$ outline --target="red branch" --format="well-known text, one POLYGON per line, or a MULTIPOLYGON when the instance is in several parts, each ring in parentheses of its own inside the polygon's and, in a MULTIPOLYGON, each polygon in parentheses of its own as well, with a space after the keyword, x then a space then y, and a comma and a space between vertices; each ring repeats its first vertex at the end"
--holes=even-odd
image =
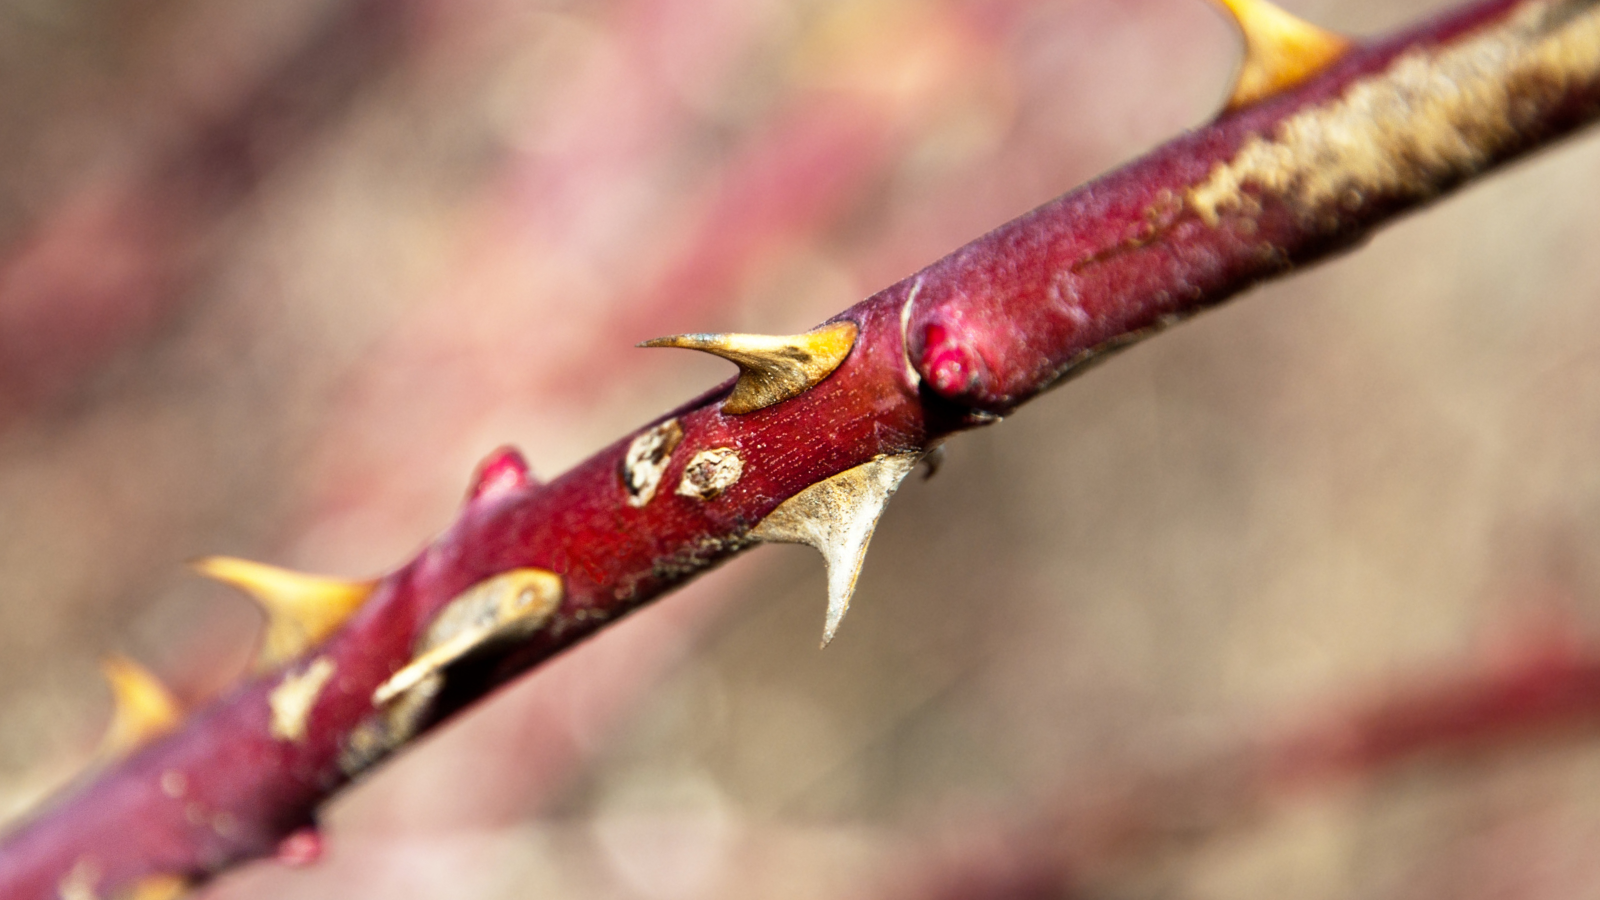
POLYGON ((1058 792, 1027 817, 1003 822, 984 835, 982 822, 962 819, 960 833, 966 844, 945 852, 914 854, 894 868, 885 896, 903 900, 992 900, 1093 895, 1092 886, 1130 863, 1175 847, 1194 847, 1223 833, 1252 830, 1284 804, 1344 783, 1369 784, 1401 767, 1423 761, 1480 765, 1527 746, 1592 737, 1600 720, 1600 655, 1593 646, 1572 647, 1561 643, 1500 668, 1443 673, 1385 697, 1343 698, 1308 724, 1270 728, 1224 747, 1148 770, 1118 765, 1058 792))
POLYGON ((663 489, 642 506, 632 506, 620 475, 631 434, 547 485, 499 465, 449 529, 412 561, 389 575, 344 627, 303 657, 243 685, 192 716, 182 728, 114 766, 15 832, 0 847, 0 897, 53 898, 68 875, 108 896, 157 874, 203 879, 241 860, 270 854, 285 837, 311 824, 317 806, 412 731, 387 743, 371 739, 384 720, 373 691, 413 659, 419 639, 445 606, 477 581, 514 569, 538 567, 561 576, 561 604, 535 631, 503 649, 455 667, 420 726, 430 725, 643 603, 754 543, 751 530, 786 499, 824 479, 887 454, 925 451, 953 432, 985 424, 1112 350, 1236 294, 1252 284, 1354 244, 1375 226, 1600 115, 1600 6, 1596 0, 1489 0, 1390 38, 1358 46, 1306 82, 1228 114, 996 230, 834 318, 860 327, 852 350, 833 374, 799 396, 737 416, 722 413, 726 384, 650 425, 675 419, 683 437, 667 456, 662 485, 678 485, 687 462, 703 449, 730 448, 743 460, 742 477, 708 500, 663 489), (275 729, 269 698, 283 683, 309 675, 314 684, 302 730, 275 729))

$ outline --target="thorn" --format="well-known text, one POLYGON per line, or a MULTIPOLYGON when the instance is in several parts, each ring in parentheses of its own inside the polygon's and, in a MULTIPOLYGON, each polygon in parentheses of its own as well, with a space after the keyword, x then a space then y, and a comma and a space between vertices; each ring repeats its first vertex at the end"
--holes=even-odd
POLYGON ((488 646, 532 634, 557 608, 563 596, 563 583, 561 577, 543 569, 523 568, 508 571, 479 582, 452 599, 432 622, 418 645, 417 655, 376 689, 373 695, 373 705, 381 707, 462 659, 488 646))
POLYGON ((1245 41, 1245 55, 1224 111, 1229 112, 1274 95, 1299 83, 1330 65, 1347 52, 1352 44, 1342 36, 1316 27, 1286 12, 1266 0, 1214 0, 1230 17, 1240 29, 1245 41))
POLYGON ((254 598, 264 609, 269 621, 257 667, 265 668, 294 658, 329 635, 347 620, 376 587, 376 581, 351 581, 310 575, 238 558, 215 556, 197 560, 190 565, 201 574, 235 587, 254 598))
POLYGON ((643 342, 640 347, 672 347, 700 350, 728 359, 740 366, 741 374, 722 410, 734 415, 752 412, 799 395, 823 381, 845 360, 854 345, 859 329, 854 322, 839 321, 799 335, 779 336, 740 334, 688 334, 665 337, 643 342))
POLYGON ((141 665, 125 657, 113 654, 102 661, 101 668, 111 688, 114 700, 113 717, 100 746, 99 755, 106 760, 125 756, 157 737, 174 729, 182 719, 181 707, 173 695, 159 679, 141 665))
POLYGON ((468 502, 490 497, 497 496, 535 484, 527 462, 520 452, 514 447, 507 445, 496 449, 479 464, 468 494, 468 502))
POLYGON ((142 879, 124 893, 117 895, 124 900, 176 900, 189 892, 190 884, 185 877, 174 875, 152 875, 142 879))
POLYGON ((752 530, 751 535, 759 540, 807 544, 822 552, 827 569, 829 598, 822 644, 825 648, 832 640, 848 608, 871 536, 892 494, 924 455, 918 451, 881 457, 816 483, 781 503, 752 530))

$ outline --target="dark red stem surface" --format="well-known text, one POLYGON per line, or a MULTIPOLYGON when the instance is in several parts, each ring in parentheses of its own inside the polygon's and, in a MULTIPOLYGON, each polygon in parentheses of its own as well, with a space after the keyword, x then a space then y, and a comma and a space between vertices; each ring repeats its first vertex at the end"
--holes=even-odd
POLYGON ((535 634, 504 653, 452 672, 429 725, 658 595, 754 543, 748 533, 779 504, 810 485, 885 454, 925 450, 955 432, 992 421, 1097 357, 1294 267, 1350 246, 1376 226, 1507 160, 1555 139, 1600 115, 1600 3, 1595 0, 1489 0, 1384 40, 1358 46, 1334 66, 1296 88, 1225 116, 986 235, 835 317, 859 325, 859 339, 841 367, 808 393, 737 417, 720 411, 728 384, 671 413, 683 430, 654 499, 631 507, 620 473, 631 434, 547 485, 501 476, 471 496, 455 523, 415 559, 387 576, 348 625, 299 660, 254 679, 194 714, 181 729, 106 770, 0 843, 0 897, 52 899, 71 872, 108 897, 154 874, 205 878, 244 859, 269 855, 284 838, 312 823, 314 809, 375 759, 351 760, 352 741, 378 718, 373 690, 412 658, 418 639, 441 609, 468 586, 509 569, 535 566, 561 575, 565 590, 560 607, 535 634), (286 678, 307 671, 313 657, 333 667, 297 737, 274 736, 269 696, 286 678), (743 460, 743 478, 710 501, 673 493, 688 460, 708 448, 733 448, 743 460))

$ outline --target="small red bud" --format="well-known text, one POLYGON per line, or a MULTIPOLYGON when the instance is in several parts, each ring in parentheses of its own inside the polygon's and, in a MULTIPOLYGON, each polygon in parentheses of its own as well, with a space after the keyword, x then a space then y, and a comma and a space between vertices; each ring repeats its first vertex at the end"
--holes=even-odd
POLYGON ((304 867, 316 862, 322 855, 324 848, 322 834, 314 827, 308 827, 293 832, 278 844, 275 857, 278 862, 288 867, 304 867))
POLYGON ((920 372, 930 388, 939 395, 951 399, 959 399, 981 385, 988 375, 988 368, 967 343, 960 340, 943 324, 931 323, 924 330, 924 347, 921 357, 920 372))
POLYGON ((511 491, 526 488, 534 483, 527 462, 518 450, 511 446, 502 446, 487 456, 479 466, 469 493, 469 502, 492 496, 499 496, 511 491))

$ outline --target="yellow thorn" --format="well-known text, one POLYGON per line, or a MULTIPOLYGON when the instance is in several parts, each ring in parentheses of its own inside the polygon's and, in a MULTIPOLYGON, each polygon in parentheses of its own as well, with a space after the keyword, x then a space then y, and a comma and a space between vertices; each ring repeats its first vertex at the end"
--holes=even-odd
POLYGON ((559 606, 564 593, 564 585, 560 575, 537 568, 513 569, 479 582, 453 598, 434 619, 418 644, 416 656, 375 690, 372 704, 382 707, 464 658, 486 647, 532 634, 559 606))
POLYGON ((259 602, 267 615, 268 625, 258 666, 267 667, 294 658, 329 635, 347 620, 370 594, 376 585, 375 581, 349 581, 305 574, 246 560, 228 557, 207 557, 193 563, 192 567, 203 575, 236 587, 259 602))
POLYGON ((847 357, 854 345, 859 329, 854 322, 840 321, 799 335, 779 336, 740 334, 688 334, 665 337, 643 342, 640 347, 673 347, 701 350, 730 360, 740 366, 741 374, 722 410, 729 414, 741 414, 755 411, 802 394, 828 377, 847 357))
POLYGON ((114 759, 127 755, 151 740, 175 728, 182 718, 180 706, 169 690, 148 670, 126 657, 112 655, 102 661, 101 668, 111 688, 114 700, 113 718, 101 743, 99 754, 103 759, 114 759))
POLYGON ((174 875, 153 875, 140 880, 133 887, 118 895, 120 900, 176 900, 188 893, 190 886, 186 878, 174 875))
POLYGON ((1299 83, 1330 65, 1352 46, 1346 38, 1316 27, 1284 11, 1266 0, 1213 0, 1227 12, 1239 28, 1245 40, 1245 56, 1224 111, 1231 111, 1274 95, 1299 83))

